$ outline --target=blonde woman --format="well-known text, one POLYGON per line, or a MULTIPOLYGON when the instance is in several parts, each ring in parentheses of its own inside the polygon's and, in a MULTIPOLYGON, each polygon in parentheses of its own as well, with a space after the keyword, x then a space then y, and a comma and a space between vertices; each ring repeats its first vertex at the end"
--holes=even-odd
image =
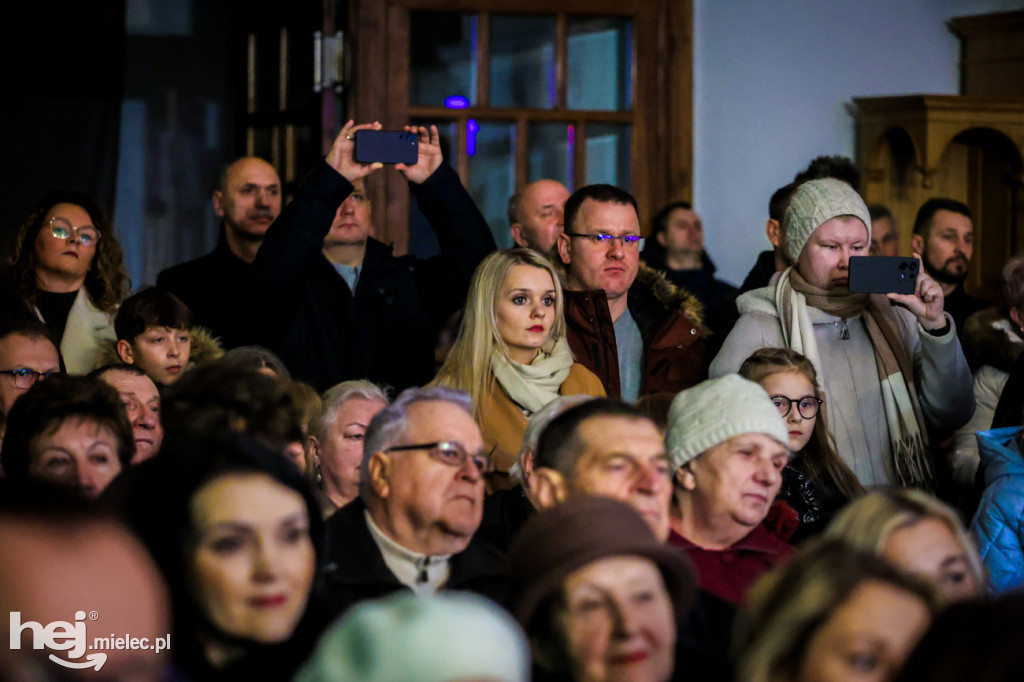
POLYGON ((497 475, 505 480, 492 480, 492 487, 507 488, 512 485, 507 475, 519 449, 529 416, 558 396, 580 394, 604 397, 605 391, 599 379, 581 364, 575 363, 565 338, 563 294, 558 277, 551 264, 544 256, 529 249, 512 249, 492 253, 480 263, 471 281, 463 318, 455 344, 432 384, 460 389, 471 396, 487 448, 492 454, 497 475))
POLYGON ((978 597, 983 593, 986 583, 985 573, 975 545, 956 512, 951 507, 922 491, 889 489, 871 492, 851 504, 838 514, 824 532, 826 536, 838 538, 858 548, 878 554, 904 570, 921 576, 933 584, 947 603, 978 597))

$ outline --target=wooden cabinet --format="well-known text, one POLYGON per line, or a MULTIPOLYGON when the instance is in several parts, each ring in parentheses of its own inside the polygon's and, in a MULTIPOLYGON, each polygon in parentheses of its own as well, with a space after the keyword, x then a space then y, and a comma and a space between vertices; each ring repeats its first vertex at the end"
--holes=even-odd
POLYGON ((974 253, 966 289, 994 301, 1002 301, 998 275, 1008 255, 1024 248, 1024 215, 1021 190, 1024 177, 1024 46, 1024 11, 998 15, 954 19, 951 27, 964 38, 964 87, 971 95, 921 95, 857 98, 858 160, 864 172, 863 193, 868 203, 886 204, 895 215, 900 233, 900 253, 909 254, 913 222, 918 208, 930 197, 948 197, 967 203, 974 216, 974 253))

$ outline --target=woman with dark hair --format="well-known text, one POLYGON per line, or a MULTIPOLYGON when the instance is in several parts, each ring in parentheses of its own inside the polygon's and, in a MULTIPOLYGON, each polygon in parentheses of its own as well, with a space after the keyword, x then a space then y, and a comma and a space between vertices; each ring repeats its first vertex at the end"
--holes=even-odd
POLYGON ((17 291, 46 323, 54 339, 58 339, 68 373, 82 374, 94 369, 101 343, 115 339, 112 319, 118 305, 128 290, 129 280, 124 267, 123 252, 112 225, 96 202, 84 193, 60 190, 48 193, 29 214, 16 234, 8 266, 8 277, 17 291))
POLYGON ((318 506, 304 477, 288 459, 243 433, 192 434, 169 443, 160 456, 139 465, 130 484, 115 501, 124 519, 145 543, 166 578, 172 597, 174 631, 171 649, 176 666, 191 679, 239 679, 288 680, 309 654, 328 619, 311 596, 322 549, 322 522, 318 506))
POLYGON ((96 498, 122 470, 128 467, 135 452, 135 442, 132 429, 117 391, 98 378, 56 374, 44 381, 38 381, 14 403, 8 416, 8 426, 0 452, 5 473, 13 483, 29 479, 46 481, 76 489, 86 497, 96 498))

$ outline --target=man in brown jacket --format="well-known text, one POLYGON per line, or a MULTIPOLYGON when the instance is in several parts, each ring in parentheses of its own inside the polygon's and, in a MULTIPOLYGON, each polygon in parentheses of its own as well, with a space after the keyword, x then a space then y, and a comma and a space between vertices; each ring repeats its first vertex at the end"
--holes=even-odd
POLYGON ((566 319, 569 344, 577 360, 600 377, 609 396, 619 396, 630 402, 655 393, 675 393, 699 382, 706 376, 705 335, 699 302, 692 295, 671 285, 661 274, 640 265, 639 253, 643 246, 636 201, 628 192, 610 185, 589 185, 575 192, 565 203, 565 229, 558 239, 558 251, 566 267, 566 319))

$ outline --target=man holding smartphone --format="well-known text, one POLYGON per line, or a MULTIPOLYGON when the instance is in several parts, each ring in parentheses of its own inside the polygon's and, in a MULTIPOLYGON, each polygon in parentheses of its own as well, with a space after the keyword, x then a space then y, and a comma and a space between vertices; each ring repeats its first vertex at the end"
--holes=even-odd
POLYGON ((412 165, 397 163, 394 167, 408 179, 410 190, 438 238, 441 253, 429 259, 393 255, 391 246, 372 238, 371 206, 365 192, 365 178, 384 166, 380 162, 360 163, 353 157, 354 137, 359 130, 380 130, 380 123, 356 126, 350 121, 344 126, 326 158, 301 185, 295 199, 269 229, 254 263, 263 311, 261 341, 279 354, 294 376, 322 390, 348 379, 367 379, 399 389, 427 383, 434 375, 434 338, 441 325, 463 304, 471 275, 482 258, 496 248, 488 226, 451 166, 443 162, 437 127, 407 127, 419 140, 418 160, 412 165))
POLYGON ((871 238, 869 213, 860 196, 846 183, 829 178, 805 182, 795 190, 783 222, 783 244, 795 265, 773 278, 769 286, 743 295, 736 302, 742 315, 709 369, 712 378, 736 371, 751 352, 762 347, 789 347, 813 361, 824 390, 828 425, 835 438, 839 454, 865 486, 890 485, 936 489, 936 471, 927 443, 928 429, 956 428, 966 422, 973 412, 972 378, 948 313, 944 312, 942 287, 922 268, 918 270, 915 292, 908 294, 871 294, 850 292, 850 256, 867 255, 871 238))

